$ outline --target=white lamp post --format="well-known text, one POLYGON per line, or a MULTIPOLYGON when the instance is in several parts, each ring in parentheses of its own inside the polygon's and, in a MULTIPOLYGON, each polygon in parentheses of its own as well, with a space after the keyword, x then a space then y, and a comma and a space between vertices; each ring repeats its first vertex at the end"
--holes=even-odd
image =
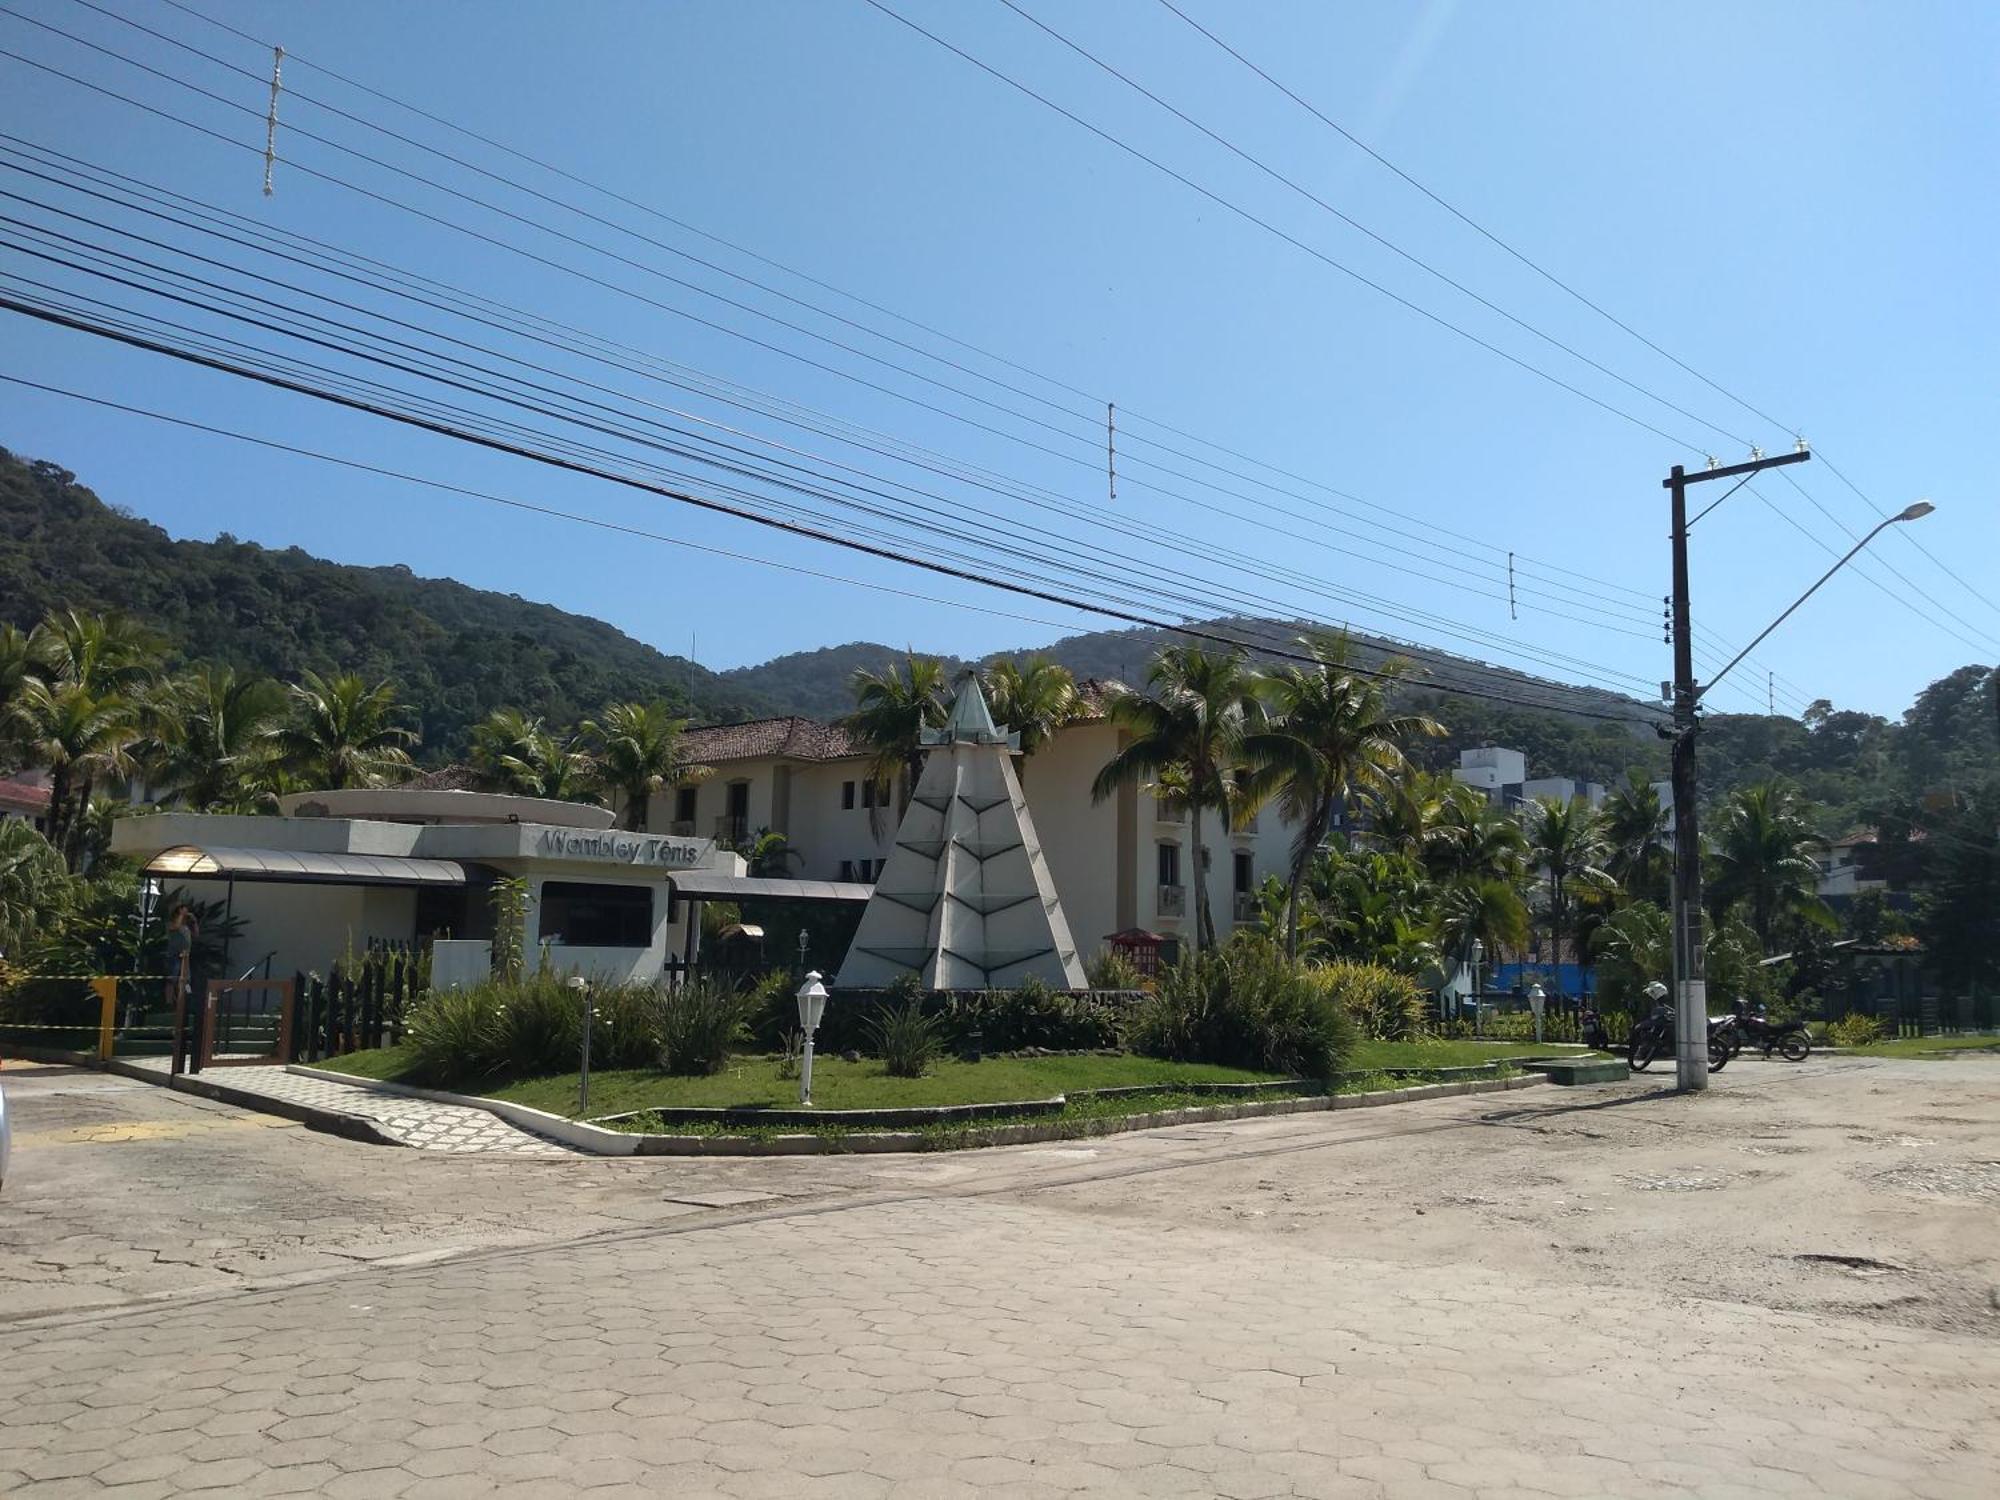
POLYGON ((1530 985, 1527 995, 1534 1018, 1535 1038, 1538 1044, 1543 1041, 1544 1031, 1544 1010, 1546 995, 1542 986, 1538 982, 1530 985))
POLYGON ((1479 1005, 1480 987, 1480 974, 1485 952, 1483 942, 1475 937, 1472 942, 1470 951, 1471 971, 1470 977, 1471 985, 1470 998, 1477 1018, 1479 1005))
POLYGON ((587 1115, 593 1014, 594 1010, 589 983, 585 976, 578 974, 570 978, 567 986, 578 994, 582 1012, 578 1117, 587 1115))
POLYGON ((807 1107, 811 1106, 811 1086, 814 1051, 814 1034, 822 1019, 827 999, 827 993, 818 970, 807 973, 796 994, 798 1014, 803 1036, 800 1076, 800 1104, 807 1107))

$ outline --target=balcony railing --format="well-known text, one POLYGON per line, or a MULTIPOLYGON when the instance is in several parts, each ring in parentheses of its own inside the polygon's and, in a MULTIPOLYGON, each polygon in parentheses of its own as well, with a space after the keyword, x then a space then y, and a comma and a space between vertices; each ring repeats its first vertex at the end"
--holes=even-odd
POLYGON ((1160 917, 1185 917, 1187 895, 1186 888, 1180 885, 1160 885, 1157 891, 1156 911, 1160 917))
POLYGON ((1231 833, 1241 836, 1248 836, 1256 834, 1259 830, 1261 813, 1252 813, 1246 818, 1231 824, 1231 833))
POLYGON ((719 843, 738 845, 748 842, 748 821, 746 816, 724 814, 715 819, 713 838, 719 843))
POLYGON ((693 819, 677 820, 670 823, 668 831, 672 836, 685 837, 691 837, 695 835, 697 824, 693 819))
POLYGON ((1159 822, 1179 824, 1186 821, 1186 804, 1176 799, 1154 795, 1153 802, 1155 819, 1159 822))
POLYGON ((1258 898, 1254 892, 1240 891, 1234 893, 1233 912, 1235 923, 1248 923, 1256 921, 1260 914, 1258 898))

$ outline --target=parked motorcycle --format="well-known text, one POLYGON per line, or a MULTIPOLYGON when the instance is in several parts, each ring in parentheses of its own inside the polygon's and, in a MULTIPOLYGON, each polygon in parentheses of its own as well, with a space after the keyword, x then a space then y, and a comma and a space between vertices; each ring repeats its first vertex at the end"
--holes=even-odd
MULTIPOLYGON (((1675 1011, 1673 1006, 1662 1004, 1631 1030, 1628 1063, 1634 1072, 1644 1072, 1656 1058, 1673 1054, 1675 1046, 1675 1011)), ((1734 1054, 1730 1028, 1734 1017, 1709 1017, 1708 1024, 1708 1063, 1710 1072, 1721 1072, 1734 1054)))
POLYGON ((1762 1010, 1740 1009, 1734 1017, 1732 1055, 1739 1053, 1745 1045, 1758 1047, 1767 1059, 1776 1051, 1788 1061, 1804 1061, 1809 1054, 1811 1045, 1810 1035, 1803 1021, 1772 1022, 1762 1010))

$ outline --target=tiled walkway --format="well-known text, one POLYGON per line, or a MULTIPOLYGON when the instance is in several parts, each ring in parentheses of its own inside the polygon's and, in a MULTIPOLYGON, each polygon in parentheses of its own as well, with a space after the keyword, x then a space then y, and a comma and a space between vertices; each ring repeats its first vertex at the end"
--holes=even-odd
MULTIPOLYGON (((518 1127, 484 1110, 377 1092, 360 1086, 291 1073, 282 1067, 253 1065, 211 1069, 202 1075, 217 1084, 294 1103, 365 1117, 391 1138, 414 1148, 457 1153, 501 1153, 542 1156, 576 1155, 572 1147, 518 1127)), ((145 1059, 138 1064, 152 1071, 166 1072, 166 1059, 145 1059)))

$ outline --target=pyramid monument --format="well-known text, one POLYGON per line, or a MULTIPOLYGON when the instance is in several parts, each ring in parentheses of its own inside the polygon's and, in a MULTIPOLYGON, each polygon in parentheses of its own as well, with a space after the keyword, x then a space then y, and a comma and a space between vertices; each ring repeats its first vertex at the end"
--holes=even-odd
POLYGON ((1034 976, 1059 989, 1082 989, 1086 983, 1079 954, 1062 911, 1011 759, 1020 737, 996 726, 975 673, 962 677, 946 726, 923 733, 926 756, 922 773, 837 978, 840 988, 882 988, 911 973, 930 990, 1009 989, 1034 976))

